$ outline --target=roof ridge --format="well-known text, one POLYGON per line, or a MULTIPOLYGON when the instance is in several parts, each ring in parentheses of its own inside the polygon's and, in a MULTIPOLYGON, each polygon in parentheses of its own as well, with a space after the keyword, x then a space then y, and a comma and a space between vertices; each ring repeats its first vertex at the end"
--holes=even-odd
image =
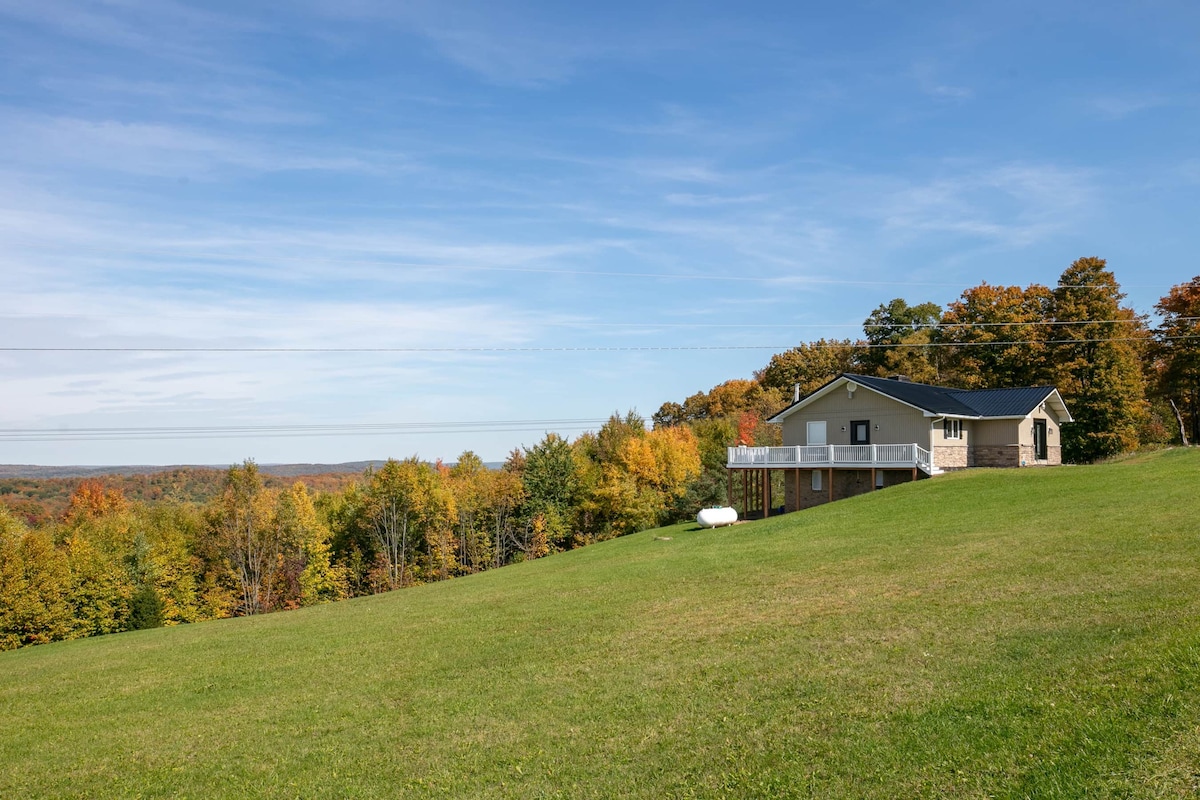
POLYGON ((1049 391, 1056 390, 1057 387, 1052 385, 1025 385, 1027 386, 1007 387, 998 387, 954 390, 950 390, 960 393, 994 392, 998 391, 1024 391, 1038 389, 1043 389, 1049 391))

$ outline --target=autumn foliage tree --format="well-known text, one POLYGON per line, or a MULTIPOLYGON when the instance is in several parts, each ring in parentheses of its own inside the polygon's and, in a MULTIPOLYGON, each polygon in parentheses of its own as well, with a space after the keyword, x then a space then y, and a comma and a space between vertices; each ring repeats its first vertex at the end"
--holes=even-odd
POLYGON ((289 488, 280 492, 275 502, 271 522, 279 548, 274 595, 280 607, 291 608, 338 600, 347 596, 348 586, 345 568, 332 563, 329 530, 319 518, 308 489, 304 483, 297 481, 289 488))
POLYGON ((1090 462, 1136 448, 1139 426, 1146 412, 1145 387, 1141 358, 1148 351, 1149 333, 1142 318, 1121 302, 1125 296, 1103 258, 1087 257, 1079 259, 1064 271, 1052 293, 1050 307, 1054 323, 1049 353, 1057 385, 1076 421, 1062 430, 1063 459, 1075 463, 1090 462))
POLYGON ((941 307, 932 301, 910 306, 903 298, 896 298, 876 308, 864 321, 865 348, 859 358, 865 373, 874 375, 903 374, 916 381, 935 382, 939 379, 939 366, 935 349, 930 347, 934 334, 934 327, 941 317, 941 307))
POLYGON ((801 344, 786 351, 774 355, 763 369, 755 373, 755 377, 764 387, 782 392, 784 401, 794 399, 789 393, 798 385, 801 396, 806 396, 842 373, 862 372, 865 348, 863 343, 845 339, 821 339, 815 342, 801 344))
POLYGON ((609 448, 598 447, 595 451, 595 468, 598 478, 582 502, 583 506, 592 510, 593 538, 600 539, 621 535, 668 522, 677 511, 675 503, 686 494, 688 484, 700 474, 700 457, 696 438, 689 427, 679 425, 646 430, 642 421, 631 412, 624 420, 614 414, 605 427, 611 430, 606 436, 603 427, 599 439, 608 439, 615 443, 609 448))
POLYGON ((958 300, 951 302, 943 315, 935 340, 947 351, 944 356, 946 377, 950 384, 968 389, 985 388, 1002 388, 1053 384, 1054 378, 1047 342, 1052 332, 1050 327, 1052 294, 1048 288, 1035 284, 1023 289, 1017 286, 993 286, 985 283, 964 291, 958 300))
POLYGON ((247 616, 273 610, 277 586, 276 576, 281 566, 282 545, 276 526, 272 524, 272 499, 266 490, 255 463, 247 459, 241 466, 231 466, 226 474, 224 490, 212 508, 211 523, 225 553, 240 595, 239 612, 247 616))
POLYGON ((475 453, 467 451, 460 455, 454 466, 445 471, 457 510, 457 520, 455 530, 458 547, 458 561, 461 569, 466 572, 475 572, 488 567, 492 556, 492 543, 487 518, 489 498, 487 479, 490 472, 475 453))
POLYGON ((424 580, 449 577, 457 568, 453 527, 458 517, 454 497, 438 470, 414 457, 400 461, 390 458, 379 470, 368 473, 366 510, 389 588, 393 589, 424 580))
POLYGON ((68 524, 78 524, 88 520, 93 520, 110 514, 125 512, 130 508, 122 490, 106 488, 99 480, 90 479, 81 482, 71 496, 65 518, 68 524))
POLYGON ((1163 319, 1156 332, 1155 365, 1155 388, 1159 395, 1167 399, 1177 419, 1181 441, 1185 444, 1200 442, 1200 275, 1187 282, 1175 286, 1154 306, 1163 319))
POLYGON ((72 637, 77 628, 69 601, 70 573, 65 555, 57 549, 47 531, 30 531, 5 509, 0 508, 0 651, 72 637))
POLYGON ((525 498, 521 512, 526 534, 522 539, 522 545, 529 556, 535 557, 568 547, 572 537, 572 522, 579 499, 578 488, 578 468, 575 458, 575 452, 570 443, 556 433, 550 432, 536 445, 524 451, 520 473, 525 498))

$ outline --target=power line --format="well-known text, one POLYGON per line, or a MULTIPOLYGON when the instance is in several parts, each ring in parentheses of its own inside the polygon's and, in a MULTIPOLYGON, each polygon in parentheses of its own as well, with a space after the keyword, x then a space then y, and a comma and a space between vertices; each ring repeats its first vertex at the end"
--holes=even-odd
MULTIPOLYGON (((604 320, 590 321, 540 321, 538 326, 546 328, 564 327, 575 328, 724 328, 732 329, 747 328, 893 328, 921 329, 993 327, 1049 326, 1070 326, 1100 324, 1143 324, 1143 319, 1089 320, 1070 320, 1064 321, 1042 320, 992 322, 950 322, 898 324, 876 323, 736 323, 700 321, 696 322, 618 322, 604 320)), ((113 318, 84 314, 18 313, 0 313, 0 319, 64 319, 108 320, 113 318)), ((1177 317, 1174 321, 1185 322, 1200 321, 1200 317, 1177 317)), ((256 313, 255 318, 264 317, 256 313)))
POLYGON ((348 424, 215 426, 204 427, 190 426, 171 427, 40 429, 0 429, 0 442, 146 441, 163 440, 216 439, 300 438, 324 436, 384 436, 424 434, 487 433, 589 430, 604 425, 605 419, 575 418, 571 419, 348 424))
MULTIPOLYGON (((404 268, 426 271, 482 272, 510 273, 575 277, 630 278, 658 280, 760 283, 783 283, 843 286, 962 287, 962 282, 859 280, 788 275, 763 275, 684 273, 667 273, 486 265, 476 264, 415 262, 396 259, 341 259, 328 257, 274 256, 269 258, 253 259, 229 255, 176 253, 169 250, 122 247, 101 250, 95 247, 74 247, 72 251, 98 254, 102 258, 111 258, 118 254, 163 260, 232 265, 262 265, 294 263, 331 266, 341 269, 349 267, 371 267, 404 268)), ((1048 289, 1092 289, 1153 288, 1159 284, 1057 284, 1044 286, 1048 289)), ((991 288, 1006 288, 1010 283, 986 284, 991 288)))
MULTIPOLYGON (((759 345, 637 345, 615 346, 512 346, 400 347, 114 347, 0 347, 0 352, 51 353, 147 353, 180 354, 234 353, 255 354, 409 354, 624 352, 786 350, 794 348, 794 344, 763 344, 759 345)), ((1075 339, 973 341, 965 342, 895 343, 852 343, 848 346, 869 349, 905 347, 965 347, 1031 345, 1055 345, 1149 341, 1151 336, 1138 337, 1114 337, 1075 339)), ((1162 337, 1156 341, 1174 341, 1198 339, 1200 334, 1162 337)), ((847 346, 839 343, 809 343, 810 348, 823 349, 847 346)))

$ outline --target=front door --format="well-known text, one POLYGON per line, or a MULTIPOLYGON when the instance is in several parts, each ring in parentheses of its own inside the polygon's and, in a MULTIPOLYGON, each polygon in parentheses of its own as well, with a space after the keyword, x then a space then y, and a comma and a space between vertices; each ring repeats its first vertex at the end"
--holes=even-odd
POLYGON ((1033 424, 1035 460, 1048 460, 1047 434, 1047 421, 1043 419, 1035 419, 1033 424))
POLYGON ((863 445, 870 444, 870 425, 869 421, 851 421, 851 445, 863 445))

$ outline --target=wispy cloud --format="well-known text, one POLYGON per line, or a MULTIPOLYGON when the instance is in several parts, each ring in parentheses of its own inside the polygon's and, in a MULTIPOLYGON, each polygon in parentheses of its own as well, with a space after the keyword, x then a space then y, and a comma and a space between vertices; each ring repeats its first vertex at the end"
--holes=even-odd
POLYGON ((919 88, 925 94, 943 99, 960 101, 971 99, 974 95, 974 91, 969 87, 951 84, 940 77, 941 69, 934 63, 927 61, 921 61, 912 67, 911 73, 919 88))
MULTIPOLYGON (((26 3, 19 0, 0 0, 0 14, 35 28, 40 32, 75 41, 83 46, 122 51, 140 58, 149 56, 195 67, 202 66, 217 74, 248 71, 249 64, 227 57, 230 46, 239 37, 268 30, 265 24, 248 15, 224 13, 168 0, 124 0, 119 3, 99 3, 86 0, 50 0, 38 3, 26 3)), ((81 53, 71 51, 72 56, 89 60, 81 53)))
POLYGON ((207 179, 224 170, 234 169, 265 172, 315 170, 334 171, 359 171, 397 165, 382 164, 381 154, 316 152, 312 146, 269 147, 265 142, 241 139, 178 125, 105 119, 97 120, 10 112, 0 115, 5 124, 0 139, 8 153, 9 167, 53 169, 65 164, 82 165, 98 170, 136 174, 207 179))
POLYGON ((426 40, 445 59, 495 85, 530 89, 563 83, 571 77, 579 64, 602 54, 606 47, 579 31, 528 18, 520 19, 498 7, 485 4, 460 4, 449 6, 441 3, 415 2, 397 4, 364 0, 353 2, 328 2, 324 0, 312 0, 306 5, 309 10, 328 19, 380 23, 408 31, 426 40))
POLYGON ((158 116, 171 116, 219 120, 247 126, 309 126, 321 123, 325 117, 314 110, 297 108, 293 99, 285 92, 266 83, 251 83, 215 80, 199 86, 188 83, 100 74, 87 76, 49 77, 42 81, 42 86, 76 109, 93 109, 97 115, 111 114, 114 109, 124 109, 132 113, 140 113, 147 104, 153 104, 158 116))
POLYGON ((734 205, 757 204, 763 203, 769 200, 769 196, 765 194, 743 195, 730 196, 687 193, 671 193, 666 196, 667 202, 674 205, 692 207, 714 207, 734 205))
POLYGON ((1041 240, 1070 224, 1093 195, 1089 172, 1050 165, 1007 164, 999 166, 961 169, 954 174, 895 188, 884 194, 877 210, 887 229, 904 239, 938 233, 960 235, 1011 247, 1027 246, 1041 240))
POLYGON ((1168 97, 1152 92, 1144 93, 1108 94, 1090 98, 1087 102, 1092 111, 1107 119, 1116 120, 1123 119, 1142 112, 1170 105, 1172 101, 1168 97))

